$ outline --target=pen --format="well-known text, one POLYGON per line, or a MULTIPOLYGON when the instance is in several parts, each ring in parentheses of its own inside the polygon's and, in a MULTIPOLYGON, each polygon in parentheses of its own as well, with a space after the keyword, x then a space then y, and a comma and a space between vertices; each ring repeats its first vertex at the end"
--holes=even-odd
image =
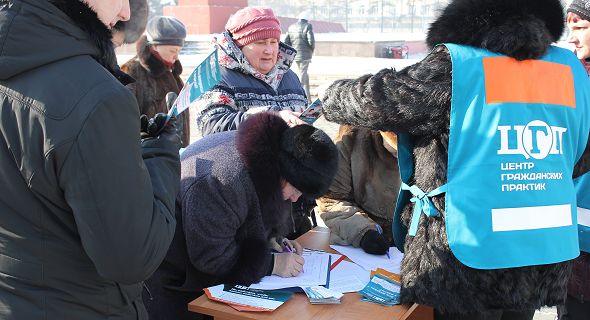
POLYGON ((285 237, 282 241, 283 247, 285 249, 290 253, 293 253, 293 249, 290 244, 285 237))
MULTIPOLYGON (((379 224, 376 224, 376 228, 378 233, 380 234, 378 235, 383 235, 383 230, 379 224)), ((388 258, 389 259, 390 259, 389 248, 386 253, 388 258)))

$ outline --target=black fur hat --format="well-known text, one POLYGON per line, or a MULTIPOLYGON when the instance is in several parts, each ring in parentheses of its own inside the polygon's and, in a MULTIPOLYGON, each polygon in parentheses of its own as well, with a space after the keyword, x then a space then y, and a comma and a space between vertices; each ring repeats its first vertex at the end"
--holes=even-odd
POLYGON ((325 194, 331 184, 337 169, 338 156, 336 147, 328 135, 321 130, 306 124, 289 128, 282 133, 280 143, 279 163, 281 174, 288 182, 304 194, 309 198, 316 198, 325 194))
POLYGON ((426 41, 430 48, 442 43, 451 43, 468 45, 482 48, 507 55, 520 60, 538 58, 545 53, 550 44, 558 40, 564 31, 564 12, 560 0, 452 0, 443 10, 441 14, 431 25, 428 32, 426 41))
POLYGON ((124 43, 135 43, 144 32, 146 27, 149 11, 147 0, 129 0, 130 10, 131 15, 129 21, 119 21, 116 25, 115 23, 114 29, 124 32, 124 43))

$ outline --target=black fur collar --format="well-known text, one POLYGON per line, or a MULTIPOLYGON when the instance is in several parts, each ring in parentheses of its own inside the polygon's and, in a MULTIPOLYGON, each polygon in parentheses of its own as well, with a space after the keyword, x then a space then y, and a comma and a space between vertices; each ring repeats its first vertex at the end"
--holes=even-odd
POLYGON ((237 148, 254 184, 260 204, 264 223, 270 232, 270 236, 282 236, 286 234, 285 225, 291 209, 291 203, 282 199, 281 182, 281 177, 279 163, 280 138, 288 126, 283 119, 273 113, 259 113, 250 117, 239 126, 237 138, 237 148))
MULTIPOLYGON (((166 67, 165 64, 153 55, 150 50, 150 46, 148 43, 146 36, 142 36, 138 41, 136 45, 137 47, 137 54, 140 64, 147 70, 155 77, 158 77, 169 71, 166 67)), ((183 70, 180 61, 176 61, 171 71, 174 74, 180 76, 183 70)))
POLYGON ((427 37, 427 44, 431 48, 440 43, 451 43, 468 45, 485 49, 510 56, 520 60, 537 58, 543 55, 551 44, 559 39, 564 29, 564 19, 563 8, 559 0, 453 0, 442 12, 435 22, 431 24, 427 37))
POLYGON ((68 16, 74 23, 77 26, 85 32, 98 49, 98 55, 94 57, 98 63, 104 67, 124 85, 134 81, 131 77, 120 70, 118 66, 112 40, 112 33, 99 19, 97 15, 85 2, 78 0, 49 0, 53 4, 68 16))

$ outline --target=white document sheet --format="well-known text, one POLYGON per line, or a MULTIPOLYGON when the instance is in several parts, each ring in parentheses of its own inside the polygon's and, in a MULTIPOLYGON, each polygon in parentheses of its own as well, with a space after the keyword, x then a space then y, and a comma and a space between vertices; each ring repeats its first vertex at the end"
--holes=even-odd
MULTIPOLYGON (((316 251, 304 251, 302 256, 305 260, 303 271, 295 277, 285 278, 276 275, 266 276, 257 284, 253 284, 248 288, 257 289, 272 290, 276 289, 296 287, 307 287, 321 285, 326 285, 328 280, 329 264, 330 256, 328 253, 316 251)), ((280 253, 283 254, 293 254, 291 253, 280 253)))
POLYGON ((351 246, 331 245, 330 247, 346 256, 355 263, 364 268, 365 270, 370 271, 381 268, 399 275, 401 262, 403 255, 398 249, 392 246, 389 250, 391 259, 388 259, 387 255, 374 255, 366 253, 360 248, 356 248, 351 246))
POLYGON ((335 268, 330 271, 329 289, 335 291, 342 293, 355 292, 362 290, 370 280, 370 272, 351 262, 347 261, 341 261, 335 268))

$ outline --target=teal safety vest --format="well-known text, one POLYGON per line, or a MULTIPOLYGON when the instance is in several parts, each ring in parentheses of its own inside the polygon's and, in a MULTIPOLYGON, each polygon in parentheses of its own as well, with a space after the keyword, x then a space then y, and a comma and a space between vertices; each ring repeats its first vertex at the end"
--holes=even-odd
POLYGON ((564 49, 551 47, 542 59, 520 61, 485 50, 461 45, 445 44, 452 58, 452 93, 448 155, 447 184, 433 190, 422 190, 418 187, 407 185, 413 173, 411 138, 406 134, 398 134, 398 159, 402 183, 395 214, 393 227, 395 244, 403 248, 403 236, 404 228, 400 220, 401 211, 408 201, 414 202, 414 210, 408 234, 415 235, 421 218, 438 216, 438 212, 431 201, 432 197, 445 193, 446 230, 449 245, 456 258, 467 266, 480 269, 496 269, 554 263, 572 259, 579 255, 576 214, 576 194, 571 176, 574 165, 583 153, 590 128, 590 82, 583 67, 572 53, 564 49))
POLYGON ((577 196, 578 229, 579 237, 580 250, 590 253, 590 171, 574 180, 577 196))

